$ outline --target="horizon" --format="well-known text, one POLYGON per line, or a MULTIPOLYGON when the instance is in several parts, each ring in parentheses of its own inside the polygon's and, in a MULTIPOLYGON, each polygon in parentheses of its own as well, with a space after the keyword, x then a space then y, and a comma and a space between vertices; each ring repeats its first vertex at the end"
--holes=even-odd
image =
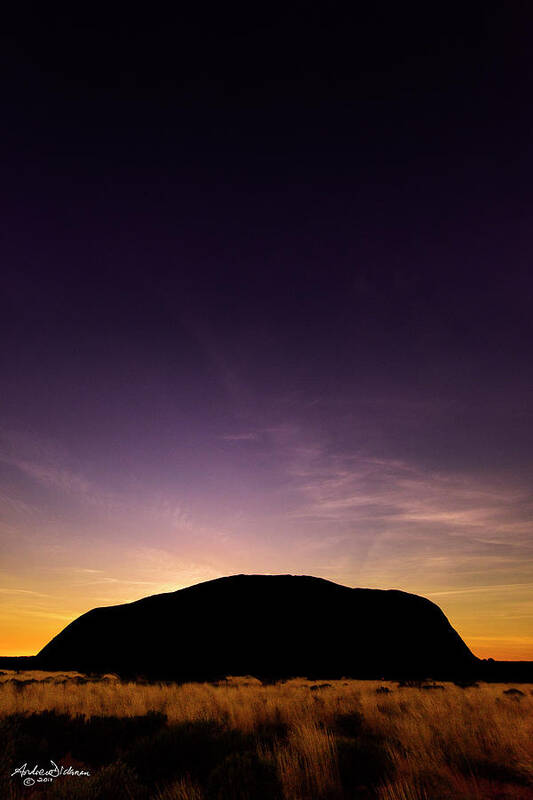
POLYGON ((408 9, 393 4, 359 9, 289 7, 259 15, 234 9, 171 9, 164 15, 58 12, 30 5, 8 10, 2 35, 0 83, 4 102, 2 197, 4 274, 0 299, 2 394, 0 402, 0 654, 34 654, 75 617, 98 605, 124 602, 233 573, 304 573, 352 586, 406 591, 435 601, 476 656, 533 662, 533 287, 530 194, 533 177, 530 40, 531 10, 517 4, 408 9))
MULTIPOLYGON (((404 594, 413 594, 393 587, 389 588, 372 588, 361 586, 349 586, 327 578, 306 574, 280 573, 234 573, 204 580, 180 588, 143 596, 123 603, 119 603, 100 606, 94 608, 103 608, 134 604, 143 600, 148 599, 165 594, 175 594, 185 589, 192 588, 208 583, 224 580, 228 580, 236 578, 252 578, 263 577, 286 578, 305 578, 320 581, 325 581, 344 588, 356 589, 383 592, 398 592, 404 594)), ((34 653, 21 653, 15 654, 0 653, 0 657, 30 657, 37 656, 42 648, 34 653)), ((43 647, 51 641, 57 634, 62 632, 70 623, 64 626, 49 640, 43 644, 43 647)), ((422 599, 431 599, 420 595, 413 595, 422 599)), ((455 631, 453 621, 448 619, 446 613, 445 615, 455 631)), ((485 659, 493 660, 491 657, 485 657, 485 659)), ((440 608, 439 604, 432 601, 436 605, 440 608)), ((518 659, 522 661, 527 661, 524 659, 518 659)), ((498 659, 503 661, 507 659, 498 659)), ((72 621, 79 617, 75 617, 72 621)))

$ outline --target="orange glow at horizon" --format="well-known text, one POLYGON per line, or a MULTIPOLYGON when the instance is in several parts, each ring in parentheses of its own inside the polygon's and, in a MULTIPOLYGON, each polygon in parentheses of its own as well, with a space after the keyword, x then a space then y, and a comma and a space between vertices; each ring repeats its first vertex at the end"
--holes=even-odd
POLYGON ((31 460, 11 457, 12 474, 20 480, 20 491, 6 494, 0 593, 0 655, 34 655, 70 622, 94 607, 119 604, 235 573, 305 574, 325 578, 346 586, 401 590, 423 596, 437 604, 475 655, 496 660, 533 660, 533 583, 531 579, 531 505, 528 487, 502 478, 434 473, 406 461, 358 455, 334 455, 298 427, 286 425, 253 434, 245 432, 226 437, 219 466, 216 483, 205 488, 201 482, 181 500, 179 487, 154 492, 141 482, 113 488, 102 487, 63 466, 60 457, 49 463, 34 442, 31 460), (260 453, 272 467, 268 480, 245 469, 249 462, 244 458, 239 472, 227 469, 233 449, 251 446, 255 447, 252 463, 260 453))
MULTIPOLYGON (((18 600, 14 604, 4 601, 0 607, 0 656, 28 656, 37 654, 47 643, 77 617, 98 605, 111 605, 134 601, 140 597, 181 588, 214 577, 207 575, 178 585, 154 584, 152 589, 139 585, 130 587, 126 592, 119 578, 108 583, 105 596, 97 592, 90 592, 91 600, 79 591, 76 597, 73 593, 67 600, 64 594, 63 599, 51 597, 44 606, 40 597, 38 608, 33 605, 39 593, 21 589, 17 595, 18 600)), ((533 638, 523 625, 506 623, 503 615, 489 627, 481 611, 491 615, 491 604, 486 601, 475 609, 479 614, 474 613, 471 600, 458 602, 459 594, 450 596, 430 597, 444 612, 452 625, 475 655, 482 659, 492 658, 498 661, 533 661, 533 638)), ((408 591, 425 594, 410 587, 408 591)))

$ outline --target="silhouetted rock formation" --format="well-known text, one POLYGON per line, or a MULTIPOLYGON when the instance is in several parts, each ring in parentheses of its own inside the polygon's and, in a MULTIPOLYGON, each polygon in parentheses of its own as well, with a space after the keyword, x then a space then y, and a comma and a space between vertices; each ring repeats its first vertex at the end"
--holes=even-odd
POLYGON ((427 677, 444 678, 469 675, 479 663, 439 609, 427 599, 405 592, 349 588, 320 578, 285 575, 238 575, 210 581, 174 592, 152 596, 128 604, 93 609, 72 622, 35 657, 34 667, 91 672, 116 672, 123 676, 139 676, 167 680, 212 680, 228 675, 253 675, 267 679, 295 676, 316 678, 355 677, 427 677))

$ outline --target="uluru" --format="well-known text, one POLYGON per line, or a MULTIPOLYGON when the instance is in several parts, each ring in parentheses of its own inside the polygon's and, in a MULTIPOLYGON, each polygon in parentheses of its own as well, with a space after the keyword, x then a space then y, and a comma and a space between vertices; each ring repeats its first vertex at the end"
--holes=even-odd
POLYGON ((435 677, 443 679, 470 673, 479 663, 437 605, 425 598, 402 591, 352 588, 319 578, 302 575, 233 575, 125 604, 93 609, 73 621, 33 658, 34 666, 46 669, 73 669, 88 672, 113 672, 126 677, 184 681, 213 680, 229 675, 252 675, 265 679, 304 676, 322 678, 358 677, 363 678, 435 677))

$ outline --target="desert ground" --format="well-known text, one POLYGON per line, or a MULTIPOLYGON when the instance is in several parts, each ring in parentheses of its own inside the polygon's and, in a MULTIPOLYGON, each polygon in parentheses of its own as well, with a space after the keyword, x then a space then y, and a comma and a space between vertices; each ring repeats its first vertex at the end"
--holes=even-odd
POLYGON ((112 674, 95 678, 75 673, 5 672, 0 675, 0 797, 4 800, 198 800, 488 800, 527 800, 533 797, 533 685, 412 683, 346 680, 315 682, 302 678, 265 685, 253 677, 229 678, 216 684, 174 684, 123 682, 112 674), (79 773, 55 775, 50 762, 79 773), (53 775, 26 774, 36 767, 53 775))

